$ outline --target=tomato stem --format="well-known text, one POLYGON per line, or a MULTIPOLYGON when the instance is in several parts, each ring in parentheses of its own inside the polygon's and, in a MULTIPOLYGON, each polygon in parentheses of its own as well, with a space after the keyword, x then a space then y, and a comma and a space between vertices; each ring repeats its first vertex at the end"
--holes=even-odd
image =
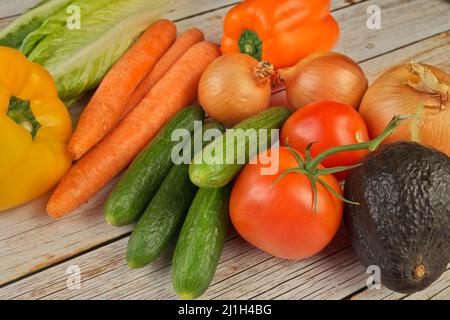
POLYGON ((313 212, 316 213, 317 211, 317 207, 318 197, 316 181, 315 176, 310 174, 307 174, 308 179, 310 180, 313 191, 313 212))
POLYGON ((292 153, 296 160, 300 167, 301 166, 303 169, 305 165, 305 162, 297 152, 296 153, 294 149, 292 149, 292 147, 287 143, 286 142, 286 146, 291 153, 292 153))
POLYGON ((310 153, 310 151, 312 147, 316 142, 312 142, 314 143, 311 143, 307 146, 305 150, 306 162, 308 163, 312 161, 311 151, 310 153))
POLYGON ((332 194, 343 202, 344 202, 355 205, 360 205, 360 203, 351 201, 346 199, 335 190, 323 180, 317 177, 317 181, 328 190, 332 194))
POLYGON ((341 172, 354 169, 359 167, 363 164, 359 163, 358 164, 347 166, 342 166, 338 167, 328 168, 323 169, 315 170, 315 174, 318 176, 332 174, 341 172))
POLYGON ((333 195, 342 201, 348 203, 352 204, 359 205, 359 203, 353 202, 344 198, 335 190, 318 176, 344 171, 355 168, 361 165, 361 164, 349 166, 339 167, 327 169, 321 169, 319 170, 315 169, 311 171, 307 169, 308 161, 311 161, 310 149, 313 144, 312 142, 306 149, 306 156, 307 161, 305 162, 297 152, 288 145, 286 146, 295 158, 299 166, 300 167, 294 168, 289 168, 282 172, 272 185, 272 186, 276 185, 279 181, 289 174, 294 173, 299 173, 303 174, 310 180, 313 191, 313 210, 316 214, 317 210, 317 201, 318 203, 317 187, 316 183, 318 182, 323 186, 333 195))
POLYGON ((375 151, 388 136, 394 132, 402 121, 409 119, 413 119, 417 118, 417 115, 403 115, 401 116, 395 116, 390 122, 383 132, 377 137, 367 142, 349 145, 334 147, 327 150, 318 155, 312 160, 307 162, 305 169, 308 171, 312 171, 316 169, 318 165, 324 161, 328 157, 341 152, 353 151, 366 149, 370 151, 375 151))
POLYGON ((328 157, 337 153, 351 151, 368 149, 367 150, 372 151, 376 150, 387 137, 394 132, 403 120, 410 119, 416 119, 418 115, 403 115, 401 116, 395 116, 390 122, 383 132, 377 137, 370 141, 362 143, 335 147, 321 153, 313 159, 311 156, 310 150, 314 143, 310 143, 306 148, 305 153, 306 162, 294 149, 293 150, 287 142, 286 146, 295 158, 299 166, 299 167, 285 170, 275 181, 272 185, 276 184, 287 175, 293 173, 300 173, 305 175, 310 180, 313 191, 313 208, 314 212, 317 212, 317 201, 318 197, 317 192, 317 182, 327 189, 329 192, 343 202, 356 205, 360 204, 346 199, 323 180, 319 177, 321 176, 341 172, 348 170, 354 169, 362 165, 361 163, 353 165, 330 168, 317 169, 318 166, 328 157))
POLYGON ((300 168, 292 168, 288 169, 281 173, 279 177, 273 182, 272 186, 274 186, 275 185, 287 175, 293 173, 298 173, 307 174, 307 173, 303 168, 299 167, 300 168))

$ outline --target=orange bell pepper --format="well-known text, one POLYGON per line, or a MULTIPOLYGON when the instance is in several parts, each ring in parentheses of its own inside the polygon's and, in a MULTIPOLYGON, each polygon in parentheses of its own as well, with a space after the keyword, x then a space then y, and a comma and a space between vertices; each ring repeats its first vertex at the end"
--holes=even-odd
POLYGON ((248 54, 259 60, 269 61, 277 68, 281 68, 293 66, 301 59, 314 52, 332 50, 339 37, 339 27, 336 21, 330 14, 330 0, 247 0, 233 7, 225 17, 224 28, 224 35, 222 39, 221 48, 223 53, 229 53, 240 52, 248 54))

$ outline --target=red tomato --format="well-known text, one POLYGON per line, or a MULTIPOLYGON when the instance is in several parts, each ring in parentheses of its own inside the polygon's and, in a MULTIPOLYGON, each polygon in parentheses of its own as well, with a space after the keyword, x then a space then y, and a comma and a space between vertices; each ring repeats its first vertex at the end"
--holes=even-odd
MULTIPOLYGON (((321 153, 333 147, 358 143, 365 142, 369 140, 368 130, 364 121, 360 115, 353 107, 337 102, 324 101, 307 105, 298 110, 287 120, 282 129, 281 134, 281 141, 283 145, 287 143, 295 149, 304 152, 307 146, 312 142, 316 142, 311 149, 311 155, 314 157, 321 153)), ((368 150, 359 150, 338 153, 329 157, 321 163, 328 168, 353 165, 359 163, 363 157, 367 154, 368 150)), ((341 172, 336 174, 337 178, 341 179, 345 178, 348 172, 341 172)))
MULTIPOLYGON (((235 183, 230 200, 230 212, 232 223, 241 236, 256 247, 274 256, 287 259, 301 259, 309 257, 319 252, 328 245, 335 235, 341 223, 343 207, 342 202, 317 182, 317 211, 315 212, 313 206, 313 191, 311 181, 303 173, 290 173, 274 184, 277 179, 286 169, 300 167, 292 153, 285 146, 279 149, 269 149, 269 155, 273 157, 279 152, 279 165, 274 175, 264 175, 260 169, 270 167, 259 159, 256 164, 250 164, 246 165, 235 183)), ((341 190, 337 180, 331 175, 325 175, 319 177, 340 194, 341 190)))

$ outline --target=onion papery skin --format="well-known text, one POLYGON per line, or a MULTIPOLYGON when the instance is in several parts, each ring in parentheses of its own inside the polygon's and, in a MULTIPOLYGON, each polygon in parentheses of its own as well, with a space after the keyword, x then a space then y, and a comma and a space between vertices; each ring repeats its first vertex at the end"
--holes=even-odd
MULTIPOLYGON (((434 147, 450 156, 450 106, 449 99, 435 94, 419 91, 406 83, 414 78, 407 64, 403 64, 391 68, 376 79, 367 91, 364 97, 359 110, 367 125, 371 137, 377 136, 395 115, 418 115, 418 120, 405 120, 396 131, 385 140, 384 144, 405 140, 412 140, 428 146, 434 147)), ((442 70, 426 64, 420 64, 433 73, 440 82, 450 87, 450 75, 442 70)))
POLYGON ((285 83, 287 96, 291 108, 298 109, 308 104, 320 101, 334 101, 349 105, 357 109, 368 86, 368 81, 363 71, 357 63, 347 56, 333 52, 319 52, 309 56, 302 60, 293 67, 279 70, 277 82, 285 83))
POLYGON ((200 103, 210 117, 228 126, 232 126, 268 108, 270 103, 271 95, 271 73, 264 76, 258 75, 258 68, 261 64, 255 59, 247 55, 239 53, 232 53, 223 55, 214 61, 205 71, 202 76, 199 85, 198 94, 200 103))

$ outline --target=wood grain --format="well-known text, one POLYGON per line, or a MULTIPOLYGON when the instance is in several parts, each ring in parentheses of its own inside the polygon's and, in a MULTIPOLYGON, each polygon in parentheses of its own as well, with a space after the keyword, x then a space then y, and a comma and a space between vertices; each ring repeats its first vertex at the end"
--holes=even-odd
POLYGON ((450 299, 450 268, 448 268, 440 278, 431 286, 426 290, 412 294, 406 295, 408 294, 395 293, 384 287, 380 289, 365 290, 361 293, 357 294, 352 297, 352 300, 397 300, 401 299, 408 300, 433 300, 450 299))
MULTIPOLYGON (((220 8, 233 6, 241 1, 217 0, 176 0, 176 3, 174 7, 169 13, 167 17, 170 19, 179 20, 189 16, 197 15, 220 8)), ((39 0, 2 0, 0 4, 0 19, 5 18, 11 18, 9 19, 4 19, 0 23, 0 28, 2 28, 3 23, 10 21, 16 16, 30 8, 34 5, 38 3, 39 0)), ((363 1, 365 0, 331 0, 331 10, 340 9, 363 1)))
MULTIPOLYGON (((239 1, 219 0, 174 0, 175 4, 169 14, 169 19, 181 19, 181 18, 197 14, 222 7, 231 5, 239 1)), ((0 4, 0 19, 6 17, 12 17, 25 11, 39 2, 39 0, 2 0, 0 4)), ((345 1, 337 1, 339 6, 345 5, 345 1)))
MULTIPOLYGON (((25 206, 0 215, 0 298, 45 299, 152 299, 175 299, 170 276, 170 249, 152 266, 139 270, 129 270, 124 261, 128 233, 132 227, 119 229, 108 226, 103 220, 101 207, 112 183, 88 203, 69 216, 56 222, 45 216, 44 209, 47 195, 25 206), (82 289, 73 291, 67 289, 67 267, 77 263, 82 269, 82 289), (18 282, 13 280, 29 275, 18 282)), ((342 26, 342 36, 337 49, 348 54, 360 62, 371 80, 391 65, 413 59, 420 62, 425 61, 450 71, 450 15, 449 4, 442 0, 416 0, 356 1, 341 0, 332 2, 335 16, 342 26), (376 31, 368 30, 365 26, 367 17, 366 8, 373 4, 381 5, 383 29, 376 31)), ((340 299, 351 295, 364 287, 367 276, 352 251, 345 233, 342 229, 338 236, 326 250, 313 258, 300 262, 285 261, 271 257, 252 247, 239 237, 232 235, 228 238, 214 282, 204 298, 269 299, 340 299)), ((180 31, 193 26, 202 28, 210 39, 216 41, 220 40, 223 17, 233 1, 198 1, 178 0, 176 8, 168 16, 176 21, 180 31)), ((448 282, 450 276, 448 272, 420 297, 450 298, 448 282)), ((385 289, 386 295, 396 298, 404 298, 385 289)), ((363 298, 368 293, 364 292, 354 298, 363 298)), ((81 112, 79 108, 72 111, 75 115, 81 112)))
POLYGON ((365 73, 370 82, 373 82, 378 75, 393 65, 404 63, 411 61, 420 62, 435 65, 439 65, 441 69, 450 70, 450 31, 447 31, 440 34, 395 51, 394 51, 389 54, 380 56, 363 63, 365 73))
POLYGON ((38 0, 19 0, 21 1, 13 0, 2 0, 0 6, 0 19, 6 17, 11 17, 17 15, 21 13, 32 7, 40 1, 38 0))
MULTIPOLYGON (((335 51, 346 53, 357 61, 364 61, 398 48, 449 30, 450 26, 450 4, 444 0, 371 0, 355 4, 347 8, 341 9, 333 12, 333 16, 339 21, 341 29, 341 37, 335 51), (368 17, 367 8, 372 5, 376 5, 381 8, 382 26, 381 30, 369 30, 366 25, 368 17)), ((221 9, 210 13, 182 21, 179 26, 184 29, 195 26, 201 26, 209 39, 218 43, 221 37, 221 26, 225 15, 228 9, 221 9)))

